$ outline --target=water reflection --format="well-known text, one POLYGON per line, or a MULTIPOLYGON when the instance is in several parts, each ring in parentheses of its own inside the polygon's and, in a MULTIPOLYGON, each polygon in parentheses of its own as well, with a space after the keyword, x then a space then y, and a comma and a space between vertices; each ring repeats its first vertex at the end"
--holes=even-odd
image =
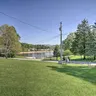
POLYGON ((53 51, 48 52, 44 52, 38 51, 40 52, 25 52, 27 53, 23 52, 22 51, 22 55, 26 57, 30 57, 36 59, 42 59, 48 57, 52 57, 53 55, 53 51))

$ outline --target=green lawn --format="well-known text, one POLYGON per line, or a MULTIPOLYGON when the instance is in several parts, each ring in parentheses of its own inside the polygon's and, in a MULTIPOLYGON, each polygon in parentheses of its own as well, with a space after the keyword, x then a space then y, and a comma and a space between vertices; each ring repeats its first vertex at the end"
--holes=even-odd
POLYGON ((96 96, 96 67, 94 67, 90 68, 86 66, 74 65, 60 65, 55 63, 51 63, 36 61, 26 61, 12 60, 0 59, 0 96, 96 96))
POLYGON ((25 58, 25 56, 22 56, 16 55, 15 59, 16 58, 25 58))
MULTIPOLYGON (((71 55, 69 56, 71 61, 84 61, 89 61, 96 62, 96 60, 92 59, 95 57, 91 56, 86 56, 86 59, 84 60, 83 57, 84 56, 76 55, 71 55)), ((50 57, 52 58, 48 57, 42 60, 49 61, 55 61, 56 59, 56 57, 50 57)), ((58 57, 58 60, 60 60, 60 57, 58 57)))
POLYGON ((71 60, 78 61, 89 61, 96 62, 96 59, 95 61, 93 56, 86 56, 86 59, 84 60, 82 55, 82 57, 79 55, 71 55, 69 56, 71 60))

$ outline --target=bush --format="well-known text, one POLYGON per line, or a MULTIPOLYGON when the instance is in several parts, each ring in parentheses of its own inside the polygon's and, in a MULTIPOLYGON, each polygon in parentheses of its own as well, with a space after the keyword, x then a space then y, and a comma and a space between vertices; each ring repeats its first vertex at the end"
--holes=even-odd
POLYGON ((0 52, 0 57, 5 57, 5 54, 1 53, 0 52))
POLYGON ((67 56, 72 55, 72 52, 69 50, 65 50, 63 54, 63 56, 67 56))
POLYGON ((15 57, 15 53, 13 52, 9 52, 11 53, 8 53, 7 57, 11 58, 15 57))

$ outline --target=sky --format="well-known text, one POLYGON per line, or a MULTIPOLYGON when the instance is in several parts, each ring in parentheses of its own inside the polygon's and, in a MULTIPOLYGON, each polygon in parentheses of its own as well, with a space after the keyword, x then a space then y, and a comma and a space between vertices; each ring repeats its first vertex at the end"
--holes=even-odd
POLYGON ((15 27, 18 34, 20 35, 21 39, 20 41, 23 42, 33 44, 53 44, 51 45, 59 44, 60 40, 58 39, 60 39, 59 35, 60 33, 59 29, 60 23, 62 20, 62 25, 63 39, 65 39, 67 35, 71 32, 77 31, 76 30, 77 26, 83 19, 87 19, 89 22, 89 24, 94 24, 94 23, 96 20, 96 0, 0 0, 0 12, 2 12, 10 16, 12 16, 19 19, 20 20, 26 22, 27 24, 22 23, 17 20, 14 19, 4 15, 0 13, 0 26, 4 24, 7 24, 15 27), (32 25, 32 26, 27 25, 29 24, 32 25), (35 27, 31 27, 33 26, 37 26, 35 27), (40 28, 37 28, 38 27, 40 28))

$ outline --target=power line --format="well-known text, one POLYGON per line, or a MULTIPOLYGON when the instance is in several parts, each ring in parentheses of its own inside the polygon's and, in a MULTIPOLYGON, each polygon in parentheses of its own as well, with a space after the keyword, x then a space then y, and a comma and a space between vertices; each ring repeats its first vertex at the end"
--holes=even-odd
POLYGON ((16 20, 22 23, 35 28, 36 29, 46 32, 48 32, 48 31, 36 26, 30 24, 19 19, 15 17, 9 15, 2 12, 0 12, 2 14, 8 17, 16 20))
MULTIPOLYGON (((8 17, 16 20, 22 23, 35 28, 42 31, 47 32, 48 32, 48 31, 36 26, 30 24, 21 20, 17 18, 4 13, 5 12, 0 12, 2 14, 8 17)), ((60 36, 58 35, 55 36, 45 40, 41 40, 41 41, 35 43, 43 42, 48 41, 46 40, 50 41, 60 36)), ((61 34, 65 36, 66 35, 68 34, 61 34)))
POLYGON ((55 36, 54 36, 50 38, 46 39, 36 42, 37 43, 41 43, 42 42, 43 44, 46 40, 48 42, 54 39, 55 39, 60 36, 60 34, 55 36))
POLYGON ((64 33, 66 34, 61 34, 64 36, 68 35, 70 33, 64 33))

